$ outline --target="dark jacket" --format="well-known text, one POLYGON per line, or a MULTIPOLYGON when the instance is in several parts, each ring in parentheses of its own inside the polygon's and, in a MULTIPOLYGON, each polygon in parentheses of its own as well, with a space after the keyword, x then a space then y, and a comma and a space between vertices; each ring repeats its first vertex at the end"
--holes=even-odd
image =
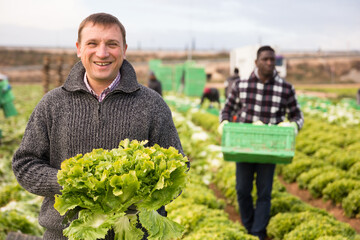
MULTIPOLYGON (((140 140, 149 140, 149 147, 156 143, 165 148, 173 146, 183 154, 182 147, 175 127, 172 118, 171 112, 164 100, 156 93, 144 86, 140 85, 137 81, 135 72, 130 63, 125 60, 120 68, 121 78, 119 85, 100 102, 88 91, 83 80, 85 70, 81 62, 77 63, 71 71, 63 87, 56 88, 45 95, 35 108, 30 118, 22 141, 19 148, 14 155, 12 165, 14 173, 20 185, 30 192, 44 197, 39 217, 39 223, 45 228, 54 232, 61 232, 64 227, 61 225, 63 218, 54 208, 54 194, 60 194, 60 186, 57 182, 57 173, 60 168, 61 162, 78 154, 85 154, 95 148, 111 149, 117 148, 120 140, 127 138, 140 140)), ((52 239, 51 236, 43 239, 52 239)))
POLYGON ((148 86, 149 88, 154 90, 162 96, 162 86, 160 81, 156 79, 150 79, 148 83, 148 86))
POLYGON ((240 78, 238 74, 235 74, 231 76, 226 80, 225 85, 225 98, 227 98, 228 97, 230 93, 234 83, 238 80, 240 80, 240 78))
POLYGON ((204 88, 204 90, 201 99, 200 105, 202 105, 205 99, 207 99, 211 102, 217 102, 220 106, 220 98, 218 89, 214 88, 204 88))

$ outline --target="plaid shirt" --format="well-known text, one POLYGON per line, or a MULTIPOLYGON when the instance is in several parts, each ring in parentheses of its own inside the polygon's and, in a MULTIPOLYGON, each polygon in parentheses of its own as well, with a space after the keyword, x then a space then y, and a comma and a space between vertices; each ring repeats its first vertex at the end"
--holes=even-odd
POLYGON ((273 78, 263 84, 257 76, 257 70, 255 70, 248 80, 238 80, 234 83, 229 96, 221 113, 220 120, 221 122, 225 120, 232 121, 235 119, 236 122, 251 123, 259 120, 266 124, 277 124, 285 120, 286 115, 290 122, 296 122, 298 126, 298 130, 302 128, 304 121, 303 115, 298 104, 293 86, 282 79, 275 73, 274 74, 273 78))
POLYGON ((97 95, 94 90, 93 90, 89 84, 88 80, 87 79, 87 75, 85 71, 84 77, 84 81, 87 88, 91 94, 95 96, 98 100, 100 102, 104 101, 103 100, 106 96, 109 93, 119 84, 121 76, 120 72, 118 72, 118 74, 111 84, 105 89, 103 91, 100 95, 97 95))

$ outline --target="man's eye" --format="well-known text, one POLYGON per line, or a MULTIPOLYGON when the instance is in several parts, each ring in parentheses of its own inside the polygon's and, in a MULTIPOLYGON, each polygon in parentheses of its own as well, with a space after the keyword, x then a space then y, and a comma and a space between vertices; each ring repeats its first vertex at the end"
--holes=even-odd
POLYGON ((93 46, 97 44, 94 42, 89 42, 88 45, 89 45, 93 46))

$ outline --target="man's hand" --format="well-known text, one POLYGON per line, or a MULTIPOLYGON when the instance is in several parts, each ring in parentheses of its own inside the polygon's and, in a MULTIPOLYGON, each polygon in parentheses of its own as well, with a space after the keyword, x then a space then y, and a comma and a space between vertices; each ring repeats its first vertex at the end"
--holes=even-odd
POLYGON ((291 122, 291 126, 295 127, 294 128, 295 136, 297 136, 298 132, 298 126, 296 122, 291 122))
POLYGON ((222 121, 219 125, 219 126, 217 130, 220 135, 224 134, 223 133, 223 129, 224 125, 228 123, 230 121, 227 120, 222 121))
POLYGON ((288 127, 292 127, 294 128, 295 136, 298 134, 298 124, 297 126, 296 122, 281 122, 277 125, 279 126, 288 127))

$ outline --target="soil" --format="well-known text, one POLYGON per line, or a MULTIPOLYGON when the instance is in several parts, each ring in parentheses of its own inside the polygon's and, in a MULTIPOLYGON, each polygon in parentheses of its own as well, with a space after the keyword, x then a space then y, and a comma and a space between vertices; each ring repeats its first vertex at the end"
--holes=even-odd
MULTIPOLYGON (((336 98, 337 96, 337 94, 335 93, 317 92, 311 91, 299 90, 298 89, 297 94, 301 95, 305 95, 314 97, 325 98, 336 98)), ((340 86, 339 87, 340 89, 340 86)))
MULTIPOLYGON (((235 207, 231 205, 226 203, 225 210, 225 212, 229 215, 229 219, 235 222, 237 222, 241 223, 241 219, 239 214, 235 208, 235 207)), ((215 184, 211 183, 209 186, 210 189, 214 192, 216 197, 220 199, 226 200, 226 199, 222 194, 220 190, 218 189, 217 188, 215 184)))

